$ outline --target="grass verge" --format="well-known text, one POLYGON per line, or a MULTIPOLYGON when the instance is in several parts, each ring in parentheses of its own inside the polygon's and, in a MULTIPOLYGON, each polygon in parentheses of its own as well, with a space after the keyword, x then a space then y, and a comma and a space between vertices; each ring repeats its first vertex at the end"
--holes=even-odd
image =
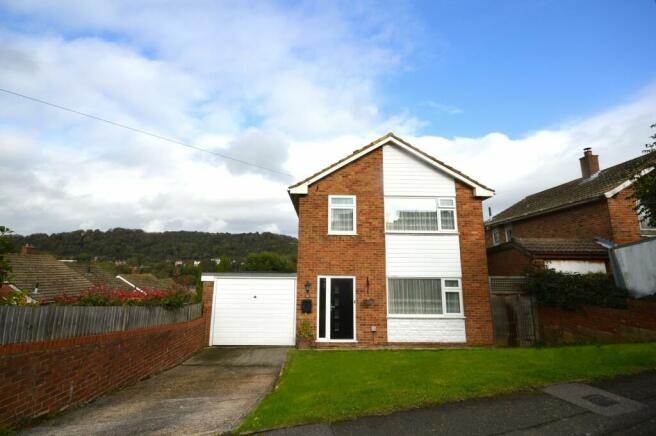
POLYGON ((605 378, 652 368, 656 368, 656 343, 640 343, 542 348, 431 350, 311 351, 291 350, 285 369, 275 388, 244 421, 238 431, 243 432, 320 422, 329 422, 464 399, 487 396, 540 386, 560 381, 605 378))

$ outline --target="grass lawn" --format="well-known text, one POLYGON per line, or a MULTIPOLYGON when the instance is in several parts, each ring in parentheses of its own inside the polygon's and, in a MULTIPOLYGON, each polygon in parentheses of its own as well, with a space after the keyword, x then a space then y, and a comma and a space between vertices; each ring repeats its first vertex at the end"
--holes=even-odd
POLYGON ((276 387, 244 421, 238 431, 248 431, 326 421, 334 421, 451 401, 504 393, 528 387, 535 387, 559 381, 602 378, 656 367, 656 343, 579 346, 541 348, 434 350, 307 351, 290 350, 285 369, 276 387))

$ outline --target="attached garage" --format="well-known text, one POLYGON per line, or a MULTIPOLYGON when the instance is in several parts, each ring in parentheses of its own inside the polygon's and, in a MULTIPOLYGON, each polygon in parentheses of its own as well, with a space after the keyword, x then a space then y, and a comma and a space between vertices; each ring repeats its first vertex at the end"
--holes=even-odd
POLYGON ((295 314, 296 274, 218 273, 217 274, 203 274, 203 281, 214 281, 214 286, 210 335, 210 345, 236 346, 241 345, 295 345, 295 314))

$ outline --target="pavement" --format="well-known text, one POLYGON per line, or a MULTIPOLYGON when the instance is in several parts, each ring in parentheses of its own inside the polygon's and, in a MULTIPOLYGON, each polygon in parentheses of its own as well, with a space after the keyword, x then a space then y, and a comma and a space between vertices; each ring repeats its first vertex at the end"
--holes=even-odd
POLYGON ((263 433, 272 436, 410 435, 618 435, 637 436, 656 435, 656 370, 596 383, 566 383, 549 386, 542 390, 490 398, 470 400, 433 407, 403 411, 384 416, 371 416, 349 421, 295 427, 263 433))
POLYGON ((92 435, 165 434, 183 434, 187 435, 224 433, 234 429, 245 415, 252 410, 272 387, 277 379, 286 358, 287 348, 206 348, 175 368, 163 372, 126 388, 104 396, 93 402, 21 432, 21 434, 40 435, 92 435))

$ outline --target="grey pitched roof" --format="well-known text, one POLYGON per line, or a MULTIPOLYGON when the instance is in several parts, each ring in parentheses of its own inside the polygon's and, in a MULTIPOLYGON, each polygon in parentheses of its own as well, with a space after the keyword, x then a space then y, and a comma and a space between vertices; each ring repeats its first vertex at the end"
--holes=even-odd
POLYGON ((168 291, 166 290, 178 289, 178 287, 173 279, 169 278, 165 278, 161 279, 149 273, 143 273, 139 274, 120 274, 120 276, 142 290, 146 289, 168 291))
POLYGON ((540 214, 563 208, 569 207, 602 198, 604 194, 622 184, 627 178, 627 174, 632 168, 641 166, 648 162, 651 157, 647 154, 602 170, 589 178, 579 178, 554 187, 528 196, 498 214, 486 222, 487 226, 497 225, 540 214))
POLYGON ((51 301, 54 296, 63 294, 76 295, 92 287, 92 282, 88 280, 52 256, 44 254, 28 254, 24 255, 11 253, 4 256, 12 266, 12 271, 8 281, 19 289, 30 292, 30 297, 42 302, 51 301), (38 281, 38 294, 31 293, 38 281))
POLYGON ((90 265, 87 263, 73 262, 66 265, 72 269, 80 275, 84 277, 95 285, 103 285, 107 286, 113 290, 128 290, 132 288, 123 281, 116 278, 116 276, 105 270, 95 265, 90 265))

